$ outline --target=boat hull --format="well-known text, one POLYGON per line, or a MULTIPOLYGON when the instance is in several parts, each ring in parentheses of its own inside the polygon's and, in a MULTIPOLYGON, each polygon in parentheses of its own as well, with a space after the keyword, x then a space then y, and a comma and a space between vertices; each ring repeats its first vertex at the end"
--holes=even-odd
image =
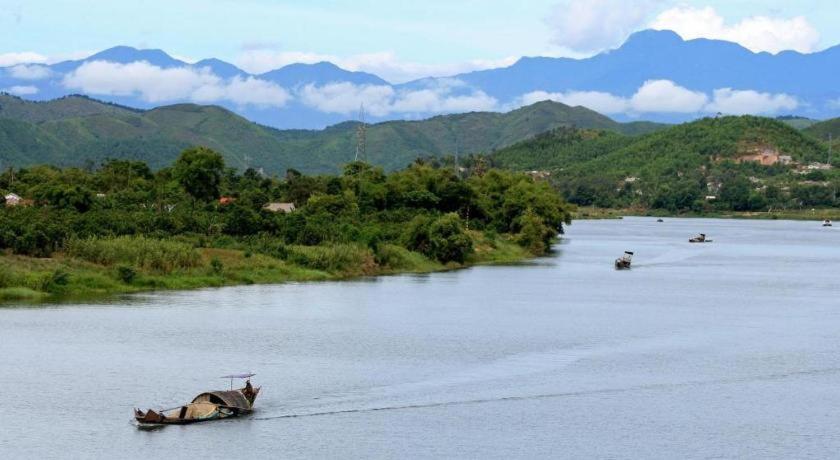
POLYGON ((249 385, 239 390, 206 392, 195 397, 192 402, 172 409, 156 411, 151 409, 145 411, 134 409, 134 418, 140 427, 150 427, 166 425, 183 425, 232 418, 250 414, 255 400, 260 391, 260 387, 254 388, 249 385))

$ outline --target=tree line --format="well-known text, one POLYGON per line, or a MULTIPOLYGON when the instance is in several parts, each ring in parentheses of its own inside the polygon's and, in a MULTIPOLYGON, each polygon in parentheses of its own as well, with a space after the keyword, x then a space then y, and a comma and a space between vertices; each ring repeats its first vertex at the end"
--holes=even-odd
POLYGON ((401 171, 387 174, 381 169, 362 162, 348 163, 339 176, 308 176, 289 169, 283 177, 268 177, 251 168, 241 173, 226 166, 220 154, 204 147, 186 149, 172 166, 154 172, 142 161, 110 160, 91 170, 45 166, 5 171, 0 177, 0 191, 31 200, 31 205, 5 206, 0 213, 0 249, 28 256, 48 257, 71 246, 81 248, 80 240, 141 235, 145 238, 182 240, 209 247, 237 242, 253 250, 280 257, 288 256, 287 245, 313 246, 352 243, 366 246, 379 256, 387 245, 398 245, 444 263, 463 263, 475 249, 475 234, 505 235, 535 254, 543 254, 571 216, 569 207, 553 187, 523 174, 482 167, 459 169, 417 161, 401 171), (272 202, 295 203, 294 212, 273 212, 265 207, 272 202))

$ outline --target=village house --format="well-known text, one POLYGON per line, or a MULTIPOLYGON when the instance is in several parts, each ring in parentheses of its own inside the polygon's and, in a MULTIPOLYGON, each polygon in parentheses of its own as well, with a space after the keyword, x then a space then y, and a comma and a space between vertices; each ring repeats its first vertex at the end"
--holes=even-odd
POLYGON ((20 205, 22 198, 16 194, 12 193, 8 193, 10 194, 5 195, 5 204, 7 207, 11 207, 20 205))
POLYGON ((227 196, 223 196, 219 198, 219 204, 222 205, 228 205, 233 203, 236 199, 235 197, 227 196))
POLYGON ((294 203, 273 202, 275 203, 268 203, 262 208, 268 211, 278 213, 276 212, 290 213, 294 212, 296 208, 295 207, 294 203))
POLYGON ((528 171, 526 174, 533 178, 535 180, 544 180, 548 179, 551 175, 550 171, 546 171, 532 170, 533 171, 528 171))

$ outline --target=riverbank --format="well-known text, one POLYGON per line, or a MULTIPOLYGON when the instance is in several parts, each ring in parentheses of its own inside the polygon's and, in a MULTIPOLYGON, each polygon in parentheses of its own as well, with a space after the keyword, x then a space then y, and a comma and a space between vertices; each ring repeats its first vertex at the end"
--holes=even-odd
POLYGON ((374 251, 364 246, 351 244, 324 246, 288 246, 282 256, 270 255, 249 250, 220 248, 195 248, 197 258, 188 265, 169 270, 160 266, 128 265, 117 260, 95 261, 58 251, 49 258, 38 258, 7 254, 0 255, 0 302, 52 302, 96 298, 147 291, 170 290, 184 290, 222 286, 350 279, 356 277, 444 271, 479 265, 516 263, 534 256, 507 236, 488 235, 480 232, 469 232, 474 242, 474 252, 462 263, 451 262, 444 264, 399 246, 386 244, 374 251))
POLYGON ((792 210, 778 210, 759 212, 748 212, 726 211, 704 212, 673 213, 659 209, 629 208, 609 208, 579 207, 573 213, 574 219, 619 219, 624 216, 657 217, 706 218, 751 219, 790 220, 810 220, 821 221, 827 219, 840 222, 840 209, 835 208, 792 210))

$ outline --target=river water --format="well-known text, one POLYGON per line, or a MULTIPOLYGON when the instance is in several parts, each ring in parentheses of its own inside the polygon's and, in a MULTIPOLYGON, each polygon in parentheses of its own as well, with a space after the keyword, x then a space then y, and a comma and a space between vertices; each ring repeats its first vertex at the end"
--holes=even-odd
POLYGON ((765 221, 627 218, 623 220, 574 222, 552 256, 517 266, 482 267, 439 274, 395 276, 352 281, 241 287, 132 296, 103 303, 0 308, 0 458, 209 458, 232 457, 330 458, 836 458, 840 440, 840 227, 823 228, 814 222, 765 221), (221 374, 256 371, 255 384, 264 386, 254 414, 248 418, 148 431, 139 430, 131 423, 132 407, 176 407, 202 390, 227 388, 221 374), (637 252, 632 271, 614 271, 612 261, 626 249, 637 252), (702 230, 715 242, 691 246, 686 238, 702 230))

